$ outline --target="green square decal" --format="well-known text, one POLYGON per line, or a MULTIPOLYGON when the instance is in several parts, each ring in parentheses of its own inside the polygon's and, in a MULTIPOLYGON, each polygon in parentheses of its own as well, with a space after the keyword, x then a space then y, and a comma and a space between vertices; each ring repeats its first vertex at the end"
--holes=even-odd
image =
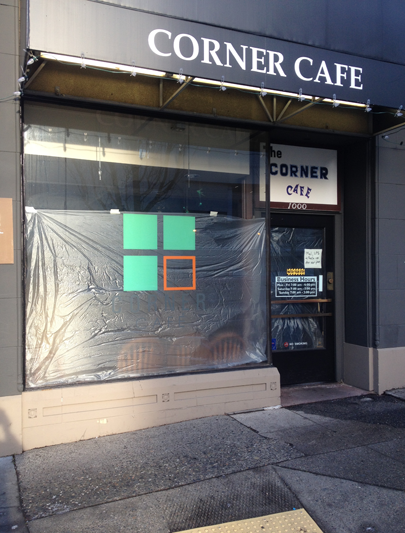
POLYGON ((133 214, 127 213, 123 215, 123 245, 124 249, 157 250, 157 215, 133 214))
POLYGON ((124 291, 153 291, 158 290, 158 267, 157 256, 124 256, 124 291))
POLYGON ((163 216, 163 226, 164 232, 163 245, 165 250, 195 250, 195 217, 185 216, 163 216))

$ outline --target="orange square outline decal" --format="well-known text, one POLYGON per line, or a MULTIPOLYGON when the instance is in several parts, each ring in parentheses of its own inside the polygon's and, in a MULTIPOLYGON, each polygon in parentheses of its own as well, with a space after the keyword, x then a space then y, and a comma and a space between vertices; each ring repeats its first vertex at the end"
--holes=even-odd
POLYGON ((170 290, 174 291, 183 290, 196 290, 196 256, 163 256, 163 274, 164 290, 170 291, 170 290), (193 285, 190 287, 167 287, 167 260, 184 260, 184 259, 188 260, 192 260, 193 281, 193 285))

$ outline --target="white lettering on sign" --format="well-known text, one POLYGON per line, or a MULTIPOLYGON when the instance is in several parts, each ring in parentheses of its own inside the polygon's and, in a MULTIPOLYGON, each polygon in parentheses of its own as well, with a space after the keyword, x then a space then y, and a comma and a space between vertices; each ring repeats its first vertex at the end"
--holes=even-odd
POLYGON ((252 53, 252 66, 251 71, 264 73, 266 72, 266 68, 264 65, 266 51, 264 49, 254 48, 256 47, 251 47, 252 53))
POLYGON ((345 84, 348 85, 349 81, 347 75, 350 70, 350 88, 362 90, 364 85, 361 83, 362 77, 362 68, 338 63, 334 63, 334 76, 333 80, 325 60, 317 67, 315 79, 314 77, 315 73, 313 69, 314 62, 312 58, 306 57, 300 57, 295 61, 294 70, 297 77, 304 81, 313 81, 319 83, 323 82, 327 85, 333 85, 341 87, 345 84), (301 71, 304 71, 306 75, 301 71))
POLYGON ((362 69, 363 68, 351 66, 349 67, 351 75, 350 80, 351 80, 350 87, 350 88, 362 90, 363 88, 363 84, 361 83, 362 69), (357 86, 356 82, 360 83, 357 86))
POLYGON ((282 54, 277 52, 271 51, 267 51, 267 52, 269 56, 269 69, 267 73, 273 75, 277 75, 274 69, 276 69, 279 75, 283 77, 287 77, 281 66, 281 64, 284 60, 284 58, 282 54))
POLYGON ((168 31, 163 29, 155 29, 149 34, 148 39, 148 44, 153 53, 157 55, 165 57, 166 56, 172 56, 171 52, 163 52, 158 49, 155 42, 156 36, 160 33, 166 34, 170 40, 171 38, 172 33, 168 31))
POLYGON ((202 63, 212 64, 212 60, 211 62, 210 57, 215 61, 216 65, 222 66, 222 63, 218 57, 217 52, 219 50, 220 46, 219 42, 215 40, 211 39, 202 38, 204 45, 204 57, 202 63))
POLYGON ((176 55, 182 60, 191 61, 197 58, 199 54, 199 45, 197 40, 192 36, 188 34, 180 34, 175 37, 173 45, 174 50, 176 55), (192 44, 193 50, 192 55, 188 57, 183 55, 180 48, 180 44, 182 39, 189 40, 192 44))
POLYGON ((305 249, 304 254, 304 265, 305 269, 310 268, 322 268, 322 249, 305 249))
POLYGON ((249 47, 242 45, 241 47, 243 51, 242 53, 242 57, 238 54, 234 47, 231 43, 225 42, 226 50, 226 62, 224 66, 232 68, 232 66, 230 63, 230 53, 231 53, 233 57, 237 62, 242 70, 246 70, 246 49, 249 47))
MULTIPOLYGON (((284 55, 278 51, 244 45, 235 46, 229 42, 220 42, 215 39, 203 37, 197 38, 189 33, 181 33, 172 38, 172 33, 165 29, 159 28, 150 32, 148 38, 148 44, 151 51, 155 54, 162 57, 170 57, 173 53, 179 58, 185 61, 199 61, 204 64, 214 64, 219 67, 238 68, 245 70, 250 59, 250 71, 275 76, 286 78, 289 70, 284 63, 284 55)), ((363 89, 362 77, 363 69, 357 66, 339 63, 328 64, 325 60, 315 62, 311 57, 301 56, 294 61, 293 68, 296 77, 306 82, 312 82, 359 90, 363 89)))
POLYGON ((333 85, 332 79, 331 78, 325 61, 322 61, 320 66, 316 77, 313 82, 319 83, 323 82, 328 85, 333 85), (322 80, 319 78, 323 78, 322 80))
POLYGON ((301 72, 301 62, 303 61, 307 61, 312 66, 314 61, 310 58, 306 57, 301 57, 296 60, 294 67, 296 75, 301 79, 305 81, 312 81, 314 77, 305 77, 301 72))

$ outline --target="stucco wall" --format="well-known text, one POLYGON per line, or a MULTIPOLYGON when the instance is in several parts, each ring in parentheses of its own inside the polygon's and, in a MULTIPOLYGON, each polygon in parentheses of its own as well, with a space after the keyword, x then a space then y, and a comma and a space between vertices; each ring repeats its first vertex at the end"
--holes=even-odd
MULTIPOLYGON (((19 102, 12 99, 0 102, 0 198, 11 198, 13 207, 14 253, 14 264, 0 264, 0 455, 18 453, 21 449, 22 340, 22 293, 21 270, 21 242, 20 163, 19 102)), ((19 70, 19 15, 18 0, 3 0, 0 5, 0 100, 13 95, 18 88, 17 79, 20 75, 19 70)))
POLYGON ((377 264, 378 268, 377 281, 378 285, 377 304, 377 320, 379 339, 378 349, 401 347, 405 345, 405 144, 405 129, 399 129, 390 133, 388 139, 383 139, 381 135, 378 140, 378 159, 377 212, 378 221, 377 226, 377 264))

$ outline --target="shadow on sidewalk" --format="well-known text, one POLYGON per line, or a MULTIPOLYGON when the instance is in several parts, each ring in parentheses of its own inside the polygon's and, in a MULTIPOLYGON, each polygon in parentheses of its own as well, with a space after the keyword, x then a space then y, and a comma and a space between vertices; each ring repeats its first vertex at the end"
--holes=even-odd
POLYGON ((11 422, 4 410, 0 409, 0 457, 3 457, 17 453, 17 450, 21 450, 21 444, 12 433, 10 430, 11 422))

